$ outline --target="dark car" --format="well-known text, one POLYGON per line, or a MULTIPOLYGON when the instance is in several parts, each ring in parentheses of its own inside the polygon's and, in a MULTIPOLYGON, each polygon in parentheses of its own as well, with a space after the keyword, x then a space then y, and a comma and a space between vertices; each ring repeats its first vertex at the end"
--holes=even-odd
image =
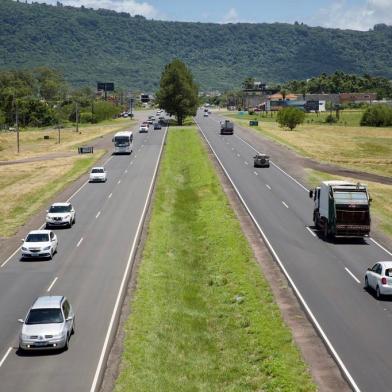
POLYGON ((269 156, 265 154, 257 154, 254 158, 254 167, 270 167, 269 156))
POLYGON ((162 125, 158 123, 154 123, 154 130, 158 130, 162 128, 161 126, 162 125))

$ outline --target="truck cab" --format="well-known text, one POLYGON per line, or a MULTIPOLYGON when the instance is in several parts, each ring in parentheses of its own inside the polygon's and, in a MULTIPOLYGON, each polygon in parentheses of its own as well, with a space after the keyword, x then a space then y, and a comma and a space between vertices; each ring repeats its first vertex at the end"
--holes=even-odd
POLYGON ((220 126, 221 126, 220 130, 220 134, 223 135, 233 135, 234 131, 234 123, 228 120, 224 120, 226 121, 221 121, 220 126))
POLYGON ((368 193, 367 186, 359 183, 355 184, 342 181, 324 181, 317 187, 309 192, 309 196, 314 200, 313 221, 317 229, 322 230, 324 238, 335 237, 362 237, 370 234, 370 204, 371 200, 368 193))

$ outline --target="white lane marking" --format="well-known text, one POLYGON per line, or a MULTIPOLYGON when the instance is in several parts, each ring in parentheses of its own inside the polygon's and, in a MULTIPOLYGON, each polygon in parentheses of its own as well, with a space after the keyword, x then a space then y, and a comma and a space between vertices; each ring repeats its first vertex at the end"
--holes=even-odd
POLYGON ((117 184, 120 184, 121 182, 121 180, 118 180, 117 184))
POLYGON ((373 243, 379 247, 388 254, 392 256, 392 253, 379 243, 375 240, 373 238, 369 238, 373 243))
POLYGON ((0 268, 3 268, 15 255, 19 250, 20 252, 21 246, 19 246, 1 265, 0 268))
POLYGON ((271 186, 270 186, 267 184, 265 184, 266 187, 270 190, 271 190, 271 186))
POLYGON ((244 162, 246 166, 247 165, 250 164, 246 161, 244 162))
POLYGON ((65 200, 68 202, 78 194, 89 182, 88 180, 80 186, 68 199, 69 200, 65 200))
POLYGON ((9 347, 7 351, 3 357, 0 362, 0 368, 1 368, 5 361, 8 356, 12 350, 12 347, 9 347))
POLYGON ((222 168, 237 194, 263 238, 271 252, 296 294, 312 321, 312 322, 318 331, 343 372, 350 383, 355 392, 360 392, 359 388, 330 341, 305 300, 288 272, 284 266, 278 255, 252 213, 238 189, 234 183, 226 169, 213 148, 199 124, 195 121, 196 124, 216 158, 222 168))
POLYGON ((254 173, 257 177, 258 173, 255 171, 254 172, 254 173))
POLYGON ((111 155, 103 164, 102 166, 105 166, 113 157, 113 155, 111 155))
POLYGON ((306 229, 310 232, 312 236, 316 237, 316 235, 312 229, 309 228, 311 227, 306 226, 306 229))
POLYGON ((346 272, 359 284, 361 283, 359 279, 346 267, 345 268, 346 272))
POLYGON ((233 152, 234 151, 234 147, 232 147, 233 152))
MULTIPOLYGON (((309 190, 297 180, 290 175, 273 162, 271 160, 270 163, 287 176, 303 189, 307 192, 309 192, 309 190)), ((236 137, 251 148, 253 150, 257 153, 261 153, 257 150, 243 139, 237 135, 235 134, 233 135, 236 137)))
POLYGON ((237 157, 240 157, 240 154, 237 153, 237 157))
POLYGON ((125 171, 125 174, 129 173, 128 172, 127 168, 125 171))
POLYGON ((96 219, 98 219, 99 215, 100 217, 101 212, 100 210, 96 215, 96 219))
POLYGON ((50 292, 54 285, 58 279, 58 277, 55 277, 53 281, 49 287, 48 286, 47 292, 50 292))
POLYGON ((133 161, 131 161, 130 164, 130 166, 133 165, 133 161))
POLYGON ((137 155, 137 153, 134 158, 136 159, 137 155))
POLYGON ((287 202, 286 204, 283 200, 282 203, 288 210, 289 206, 287 204, 287 202))
POLYGON ((102 367, 111 336, 119 306, 122 298, 124 289, 125 289, 128 275, 132 262, 142 227, 150 199, 157 174, 167 133, 168 128, 166 128, 161 147, 149 189, 144 206, 138 225, 129 256, 124 274, 120 286, 117 297, 108 328, 103 347, 102 348, 98 364, 95 373, 90 392, 95 392, 97 387, 102 367))
POLYGON ((83 237, 82 237, 77 244, 76 247, 79 247, 83 241, 83 237))
POLYGON ((110 193, 108 197, 110 199, 112 197, 112 193, 110 193))

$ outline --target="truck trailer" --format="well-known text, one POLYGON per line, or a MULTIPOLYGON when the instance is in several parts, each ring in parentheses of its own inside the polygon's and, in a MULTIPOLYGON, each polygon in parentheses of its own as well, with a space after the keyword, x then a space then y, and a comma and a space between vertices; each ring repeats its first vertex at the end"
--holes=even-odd
POLYGON ((367 186, 359 183, 355 184, 342 181, 325 181, 313 190, 309 190, 309 197, 314 200, 313 222, 316 228, 322 232, 325 239, 337 237, 361 237, 369 235, 371 222, 370 213, 370 205, 371 199, 368 193, 367 186))
POLYGON ((220 123, 221 128, 220 129, 220 134, 223 135, 233 135, 234 131, 234 123, 228 120, 225 120, 220 123))

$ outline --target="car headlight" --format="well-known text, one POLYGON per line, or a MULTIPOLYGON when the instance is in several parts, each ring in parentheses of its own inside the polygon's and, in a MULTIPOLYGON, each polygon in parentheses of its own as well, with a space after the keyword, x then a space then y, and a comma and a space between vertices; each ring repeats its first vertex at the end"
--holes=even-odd
POLYGON ((22 340, 25 340, 30 339, 30 336, 26 334, 22 333, 20 336, 22 340))
POLYGON ((69 213, 68 215, 66 215, 65 214, 64 219, 69 219, 70 217, 69 213))
POLYGON ((46 250, 44 251, 49 250, 50 250, 51 246, 50 245, 43 248, 43 250, 46 250))
POLYGON ((53 335, 52 339, 53 338, 54 339, 63 339, 61 338, 65 337, 66 333, 61 332, 61 333, 53 335))
POLYGON ((29 249, 27 248, 22 246, 21 250, 22 248, 22 251, 26 251, 29 249))

